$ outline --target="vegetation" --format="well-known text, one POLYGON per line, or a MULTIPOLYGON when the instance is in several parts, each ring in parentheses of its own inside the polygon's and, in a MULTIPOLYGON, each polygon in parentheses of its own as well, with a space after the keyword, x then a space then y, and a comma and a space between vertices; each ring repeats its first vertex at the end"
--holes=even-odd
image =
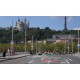
MULTIPOLYGON (((60 43, 62 42, 54 44, 50 43, 45 43, 47 44, 39 43, 37 45, 37 51, 43 51, 41 52, 48 51, 52 51, 50 52, 57 51, 61 53, 64 52, 62 53, 67 52, 68 52, 68 43, 64 44, 66 43, 60 43)), ((25 44, 14 44, 14 49, 18 52, 24 52, 25 50, 25 44)), ((11 47, 11 44, 0 44, 0 52, 4 52, 2 51, 6 50, 11 47)), ((77 51, 77 43, 75 41, 73 44, 73 50, 74 52, 77 51)), ((27 51, 31 51, 31 44, 27 43, 26 45, 26 49, 27 51)), ((72 43, 70 41, 69 46, 69 52, 72 52, 72 43)), ((33 49, 35 53, 36 51, 36 43, 34 43, 34 48, 33 49)))
MULTIPOLYGON (((60 31, 52 30, 48 27, 45 27, 45 29, 41 29, 37 27, 38 28, 30 28, 29 31, 28 29, 26 34, 27 36, 26 35, 27 40, 31 40, 32 38, 32 34, 34 36, 34 40, 36 40, 37 37, 38 40, 42 40, 48 38, 52 38, 52 35, 57 34, 77 34, 77 31, 70 30, 66 31, 62 31, 58 30, 60 31)), ((11 35, 12 37, 11 32, 11 28, 7 30, 5 29, 0 29, 0 43, 10 43, 11 41, 11 35)), ((24 34, 25 34, 24 30, 23 32, 20 32, 17 30, 12 31, 14 32, 14 36, 13 34, 14 38, 14 42, 17 43, 21 43, 22 40, 24 43, 25 38, 24 34)))
MULTIPOLYGON (((66 31, 62 31, 58 30, 60 31, 52 30, 48 27, 44 28, 46 29, 41 29, 38 27, 36 28, 31 28, 28 30, 27 31, 26 36, 27 34, 26 38, 27 40, 31 40, 32 38, 32 34, 34 37, 34 42, 37 38, 37 40, 43 40, 47 38, 52 38, 52 35, 57 34, 77 34, 77 31, 71 30, 66 31)), ((12 37, 11 32, 11 28, 9 29, 5 30, 7 29, 0 29, 0 52, 2 52, 6 49, 10 48, 11 44, 10 45, 11 41, 11 35, 12 37)), ((64 43, 58 43, 54 44, 50 43, 46 43, 45 45, 42 43, 38 43, 37 46, 38 44, 37 49, 37 50, 44 51, 46 50, 49 51, 47 50, 51 51, 55 50, 56 51, 60 51, 58 52, 62 51, 65 52, 63 51, 68 51, 67 47, 68 45, 67 44, 65 45, 64 43), (66 46, 66 49, 65 47, 66 46)), ((17 52, 18 51, 25 51, 25 43, 24 45, 25 38, 25 34, 24 36, 25 32, 23 31, 24 32, 20 32, 16 30, 13 31, 14 33, 13 37, 14 35, 14 44, 15 42, 14 46, 17 52)), ((29 52, 31 49, 31 44, 27 43, 26 47, 27 46, 26 48, 29 52)), ((74 42, 74 50, 77 51, 77 44, 78 43, 74 42)), ((34 43, 34 51, 36 51, 36 43, 34 43)), ((71 44, 72 46, 71 41, 69 45, 70 47, 70 53, 72 49, 71 48, 71 44)))

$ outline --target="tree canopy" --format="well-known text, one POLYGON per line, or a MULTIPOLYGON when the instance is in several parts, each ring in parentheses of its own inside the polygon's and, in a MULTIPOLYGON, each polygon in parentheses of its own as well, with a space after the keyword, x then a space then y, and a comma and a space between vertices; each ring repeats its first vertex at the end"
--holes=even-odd
MULTIPOLYGON (((57 30, 59 31, 53 30, 52 31, 49 27, 45 27, 45 29, 41 29, 38 27, 36 28, 28 28, 30 29, 26 31, 26 38, 27 40, 31 40, 32 38, 32 34, 34 36, 34 40, 37 40, 35 39, 40 40, 41 40, 49 38, 52 38, 52 35, 57 34, 77 34, 77 31, 71 30, 65 31, 57 30)), ((12 31, 10 27, 10 29, 5 30, 7 29, 0 29, 0 43, 10 43, 11 41, 12 32, 10 31, 12 31)), ((25 32, 24 31, 22 32, 17 31, 19 30, 15 30, 13 31, 14 35, 13 33, 14 39, 15 44, 16 43, 20 43, 22 40, 24 43, 25 37, 25 32)))

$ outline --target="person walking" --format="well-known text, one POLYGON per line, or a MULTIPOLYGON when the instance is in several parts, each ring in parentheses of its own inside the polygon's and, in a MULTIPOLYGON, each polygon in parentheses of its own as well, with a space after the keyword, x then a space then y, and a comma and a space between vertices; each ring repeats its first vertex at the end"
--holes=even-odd
POLYGON ((10 53, 10 49, 7 50, 9 56, 10 53))
POLYGON ((6 49, 3 53, 3 57, 5 57, 7 52, 7 51, 6 49))

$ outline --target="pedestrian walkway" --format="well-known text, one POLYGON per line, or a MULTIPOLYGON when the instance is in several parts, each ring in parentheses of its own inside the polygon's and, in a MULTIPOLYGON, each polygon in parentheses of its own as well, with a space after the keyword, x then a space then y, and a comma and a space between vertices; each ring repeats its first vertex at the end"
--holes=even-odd
POLYGON ((80 57, 80 53, 76 52, 77 53, 73 54, 73 56, 80 57))
POLYGON ((0 53, 0 62, 3 61, 10 60, 22 57, 29 56, 31 54, 27 53, 26 54, 24 53, 20 54, 18 53, 17 55, 13 55, 11 56, 7 55, 4 57, 2 57, 2 53, 0 53))

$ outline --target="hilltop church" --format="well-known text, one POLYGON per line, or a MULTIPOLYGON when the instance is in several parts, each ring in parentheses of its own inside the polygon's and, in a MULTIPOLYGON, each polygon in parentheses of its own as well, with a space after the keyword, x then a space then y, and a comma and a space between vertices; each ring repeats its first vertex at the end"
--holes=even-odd
POLYGON ((17 23, 16 21, 16 26, 17 30, 22 31, 29 29, 29 22, 28 20, 27 22, 25 17, 24 21, 21 21, 18 17, 17 23))

